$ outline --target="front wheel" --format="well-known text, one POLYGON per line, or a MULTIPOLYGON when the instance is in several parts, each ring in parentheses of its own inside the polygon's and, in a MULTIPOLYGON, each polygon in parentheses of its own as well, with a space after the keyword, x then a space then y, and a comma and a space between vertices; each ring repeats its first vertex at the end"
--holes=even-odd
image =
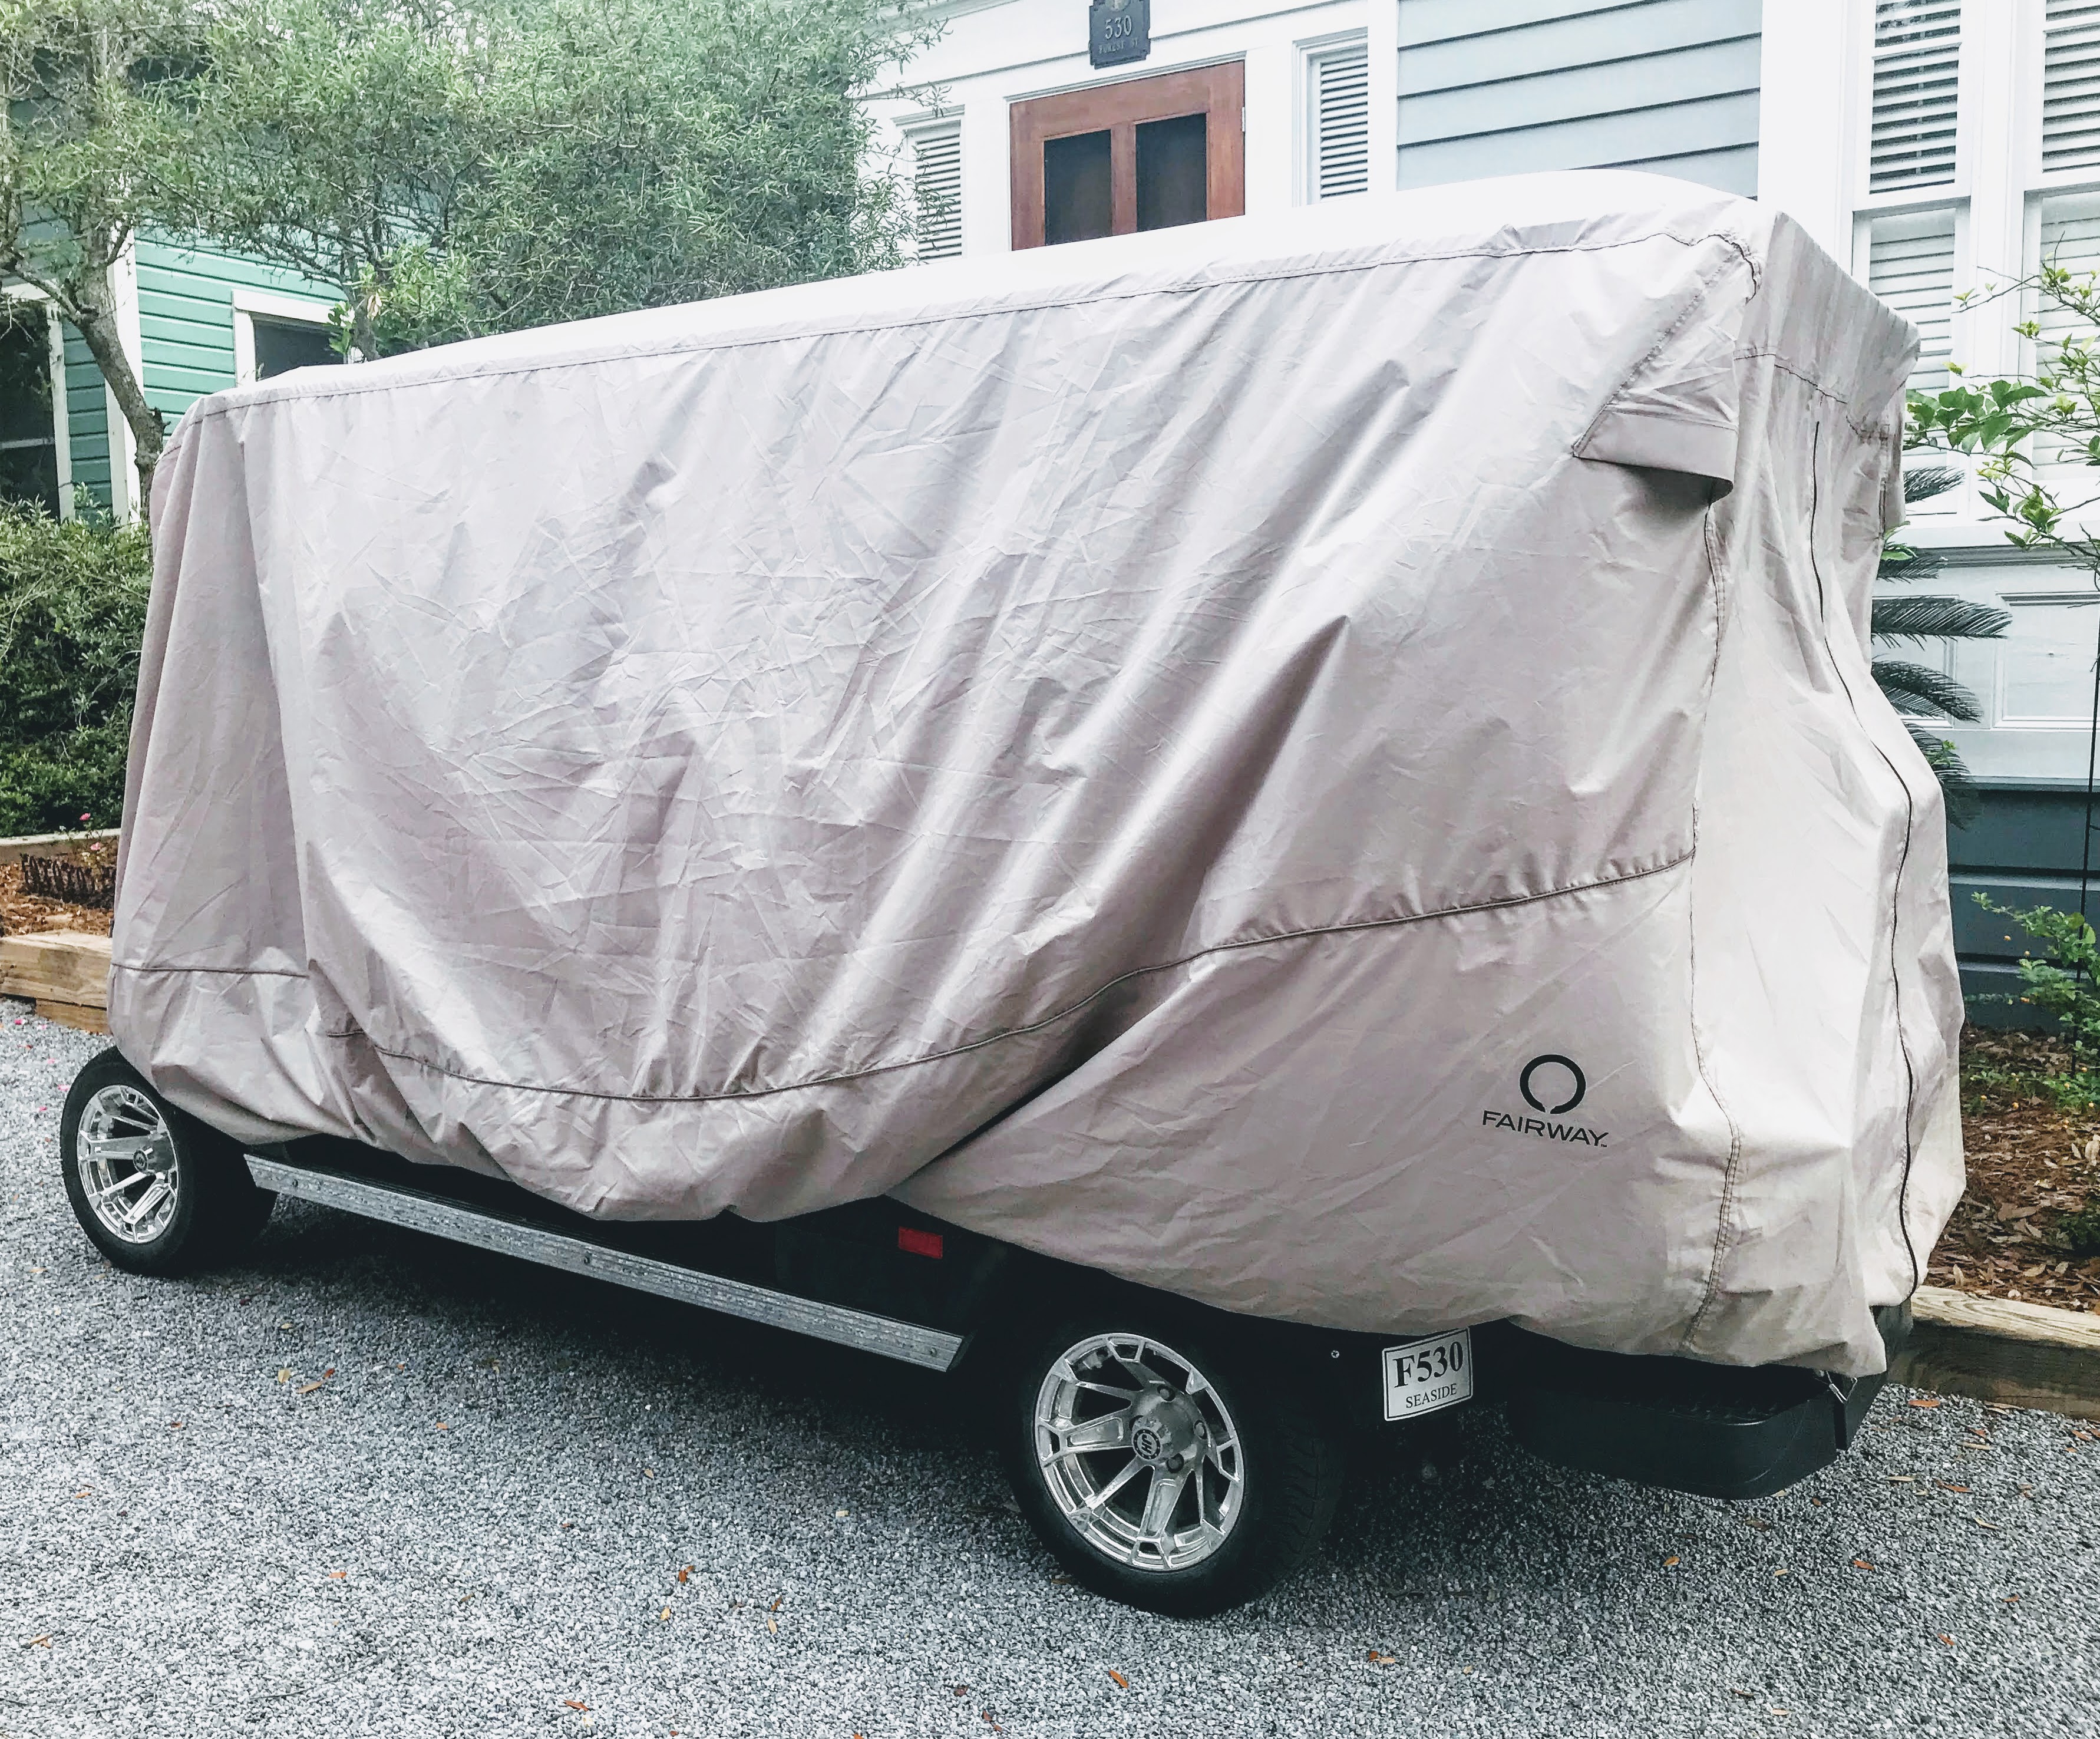
POLYGON ((1286 1370, 1272 1369, 1254 1348, 1193 1315, 1110 1307, 1046 1322, 1018 1336, 1004 1351, 1000 1450, 1017 1499, 1039 1536, 1077 1580, 1099 1593, 1146 1609, 1183 1618, 1210 1615, 1253 1599, 1305 1561, 1326 1530, 1339 1496, 1343 1462, 1333 1426, 1286 1370))
POLYGON ((161 1275, 187 1271, 234 1254, 263 1224, 275 1198, 254 1184, 239 1145, 169 1103, 112 1048, 92 1058, 74 1079, 65 1101, 60 1132, 63 1181, 75 1216, 91 1241, 112 1264, 132 1272, 161 1275))

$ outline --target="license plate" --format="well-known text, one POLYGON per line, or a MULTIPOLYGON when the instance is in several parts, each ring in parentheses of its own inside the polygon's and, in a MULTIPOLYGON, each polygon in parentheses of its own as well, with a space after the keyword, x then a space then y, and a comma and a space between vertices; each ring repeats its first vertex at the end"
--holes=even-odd
POLYGON ((1470 1399, 1474 1392, 1470 1331, 1462 1330, 1405 1345, 1385 1348, 1383 1353, 1384 1418, 1390 1422, 1414 1418, 1470 1399))

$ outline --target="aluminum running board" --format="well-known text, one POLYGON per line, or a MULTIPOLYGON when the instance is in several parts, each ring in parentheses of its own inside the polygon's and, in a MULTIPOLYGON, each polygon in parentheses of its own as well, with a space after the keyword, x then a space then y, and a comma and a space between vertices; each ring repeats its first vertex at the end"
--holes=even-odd
POLYGON ((951 1369, 964 1346, 963 1337, 933 1328, 815 1300, 640 1256, 468 1207, 420 1191, 353 1178, 249 1154, 246 1165, 259 1187, 400 1226, 943 1372, 951 1369))

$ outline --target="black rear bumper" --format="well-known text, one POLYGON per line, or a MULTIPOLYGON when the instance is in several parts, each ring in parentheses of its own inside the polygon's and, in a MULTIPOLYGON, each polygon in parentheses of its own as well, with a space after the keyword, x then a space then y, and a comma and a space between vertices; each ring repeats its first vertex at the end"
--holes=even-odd
MULTIPOLYGON (((1508 1359, 1504 1390, 1511 1431, 1526 1450, 1559 1465, 1718 1498, 1753 1499, 1783 1490, 1833 1463, 1846 1449, 1886 1378, 1881 1375, 1853 1381, 1793 1367, 1727 1367, 1688 1359, 1595 1353, 1505 1327, 1498 1349, 1508 1359)), ((1877 1321, 1891 1360, 1910 1331, 1910 1308, 1906 1304, 1877 1311, 1877 1321)))

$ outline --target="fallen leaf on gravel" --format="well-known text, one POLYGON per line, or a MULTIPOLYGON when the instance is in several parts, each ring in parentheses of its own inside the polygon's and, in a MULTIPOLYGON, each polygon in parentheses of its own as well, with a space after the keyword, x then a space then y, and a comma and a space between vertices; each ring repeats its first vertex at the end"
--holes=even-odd
POLYGON ((767 1609, 770 1612, 777 1613, 780 1609, 785 1596, 775 1598, 775 1600, 767 1609))
POLYGON ((1396 1657, 1374 1649, 1368 1653, 1367 1658, 1369 1663, 1381 1666, 1396 1664, 1396 1657))
POLYGON ((1760 1531, 1769 1531, 1774 1525, 1768 1520, 1760 1516, 1747 1516, 1740 1518, 1746 1525, 1760 1531))
POLYGON ((653 1470, 643 1469, 644 1477, 655 1478, 653 1470))
POLYGON ((1773 1715, 1784 1717, 1791 1715, 1792 1710, 1776 1706, 1768 1706, 1768 1712, 1773 1715))
POLYGON ((1915 1476, 1900 1475, 1886 1476, 1889 1481, 1894 1483, 1915 1483, 1915 1476))
POLYGON ((1746 1699, 1752 1698, 1754 1693, 1748 1689, 1730 1687, 1731 1693, 1740 1698, 1746 1699))
POLYGON ((1074 1578, 1066 1576, 1057 1576, 1050 1579, 1052 1586, 1075 1586, 1074 1578))
POLYGON ((1119 1687, 1126 1690, 1129 1689, 1130 1681, 1123 1674, 1114 1668, 1107 1669, 1109 1675, 1119 1687))
POLYGON ((1950 1635, 1939 1635, 1937 1639, 1943 1644, 1951 1647, 1954 1645, 1953 1640, 1950 1635))
POLYGON ((1935 1484, 1938 1489, 1953 1493, 1969 1494, 1972 1489, 1969 1485, 1952 1483, 1942 1481, 1935 1481, 1935 1484))
POLYGON ((1783 1577, 1788 1574, 1789 1570, 1786 1568, 1783 1567, 1773 1572, 1775 1577, 1783 1577))
POLYGON ((663 1609, 660 1616, 660 1621, 668 1622, 672 1615, 671 1607, 667 1606, 663 1609))
POLYGON ((1971 1519, 1980 1527, 1992 1531, 2001 1531, 2001 1525, 1988 1522, 1979 1516, 1971 1519))
POLYGON ((681 1568, 677 1575, 677 1582, 682 1586, 688 1583, 690 1575, 694 1567, 689 1565, 681 1568))
POLYGON ((1909 1399, 1908 1405, 1917 1408, 1936 1408, 1942 1404, 1941 1398, 1937 1397, 1913 1397, 1909 1399))
POLYGON ((959 1697, 967 1695, 971 1687, 965 1685, 952 1685, 949 1687, 952 1694, 959 1697))
POLYGON ((2008 1604, 2016 1604, 2021 1597, 2015 1594, 2003 1597, 2005 1602, 2008 1604))
POLYGON ((1663 1560, 1662 1567, 1671 1567, 1678 1565, 1680 1561, 1679 1556, 1676 1555, 1672 1555, 1663 1560))
POLYGON ((767 1627, 770 1633, 777 1635, 779 1629, 777 1620, 769 1618, 767 1621, 767 1627))
POLYGON ((330 1579, 345 1579, 346 1576, 346 1570, 339 1569, 329 1572, 328 1575, 330 1579))
POLYGON ((299 1395, 303 1396, 315 1393, 324 1387, 324 1383, 320 1379, 301 1387, 295 1392, 299 1395))
POLYGON ((84 1488, 73 1494, 75 1500, 85 1498, 92 1495, 92 1488, 84 1488))
POLYGON ((281 1384, 289 1382, 294 1373, 288 1367, 280 1369, 275 1379, 281 1384))
POLYGON ((32 1639, 21 1645, 29 1648, 42 1647, 48 1649, 51 1644, 51 1638, 46 1634, 32 1639))
POLYGON ((449 1429, 448 1424, 444 1422, 436 1422, 435 1428, 442 1431, 449 1429))
POLYGON ((1868 1561, 1862 1558, 1855 1558, 1852 1562, 1854 1566, 1864 1569, 1870 1569, 1873 1568, 1873 1565, 1868 1561))
POLYGON ((574 1699, 563 1699, 563 1706, 576 1710, 587 1712, 590 1706, 585 1702, 574 1699))

